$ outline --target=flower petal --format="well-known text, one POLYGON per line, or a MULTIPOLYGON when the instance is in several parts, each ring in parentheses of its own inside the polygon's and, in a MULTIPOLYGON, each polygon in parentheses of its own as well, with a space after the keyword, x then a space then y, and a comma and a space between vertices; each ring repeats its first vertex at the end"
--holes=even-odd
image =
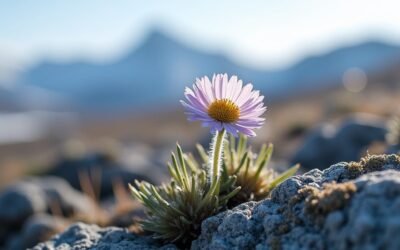
MULTIPOLYGON (((207 76, 197 79, 192 88, 186 88, 184 93, 186 101, 180 100, 185 109, 185 113, 190 121, 201 121, 203 126, 210 127, 211 132, 215 132, 224 129, 229 133, 235 136, 240 132, 248 136, 255 136, 253 129, 257 129, 261 127, 265 120, 263 117, 259 117, 267 110, 263 102, 264 96, 260 95, 259 91, 253 90, 253 85, 249 83, 243 86, 243 81, 238 79, 236 75, 229 78, 227 74, 214 74, 211 81, 207 76), (227 99, 233 102, 239 109, 239 117, 232 122, 221 122, 210 117, 207 110, 216 100, 227 99)), ((224 110, 219 110, 219 112, 229 112, 224 110)))

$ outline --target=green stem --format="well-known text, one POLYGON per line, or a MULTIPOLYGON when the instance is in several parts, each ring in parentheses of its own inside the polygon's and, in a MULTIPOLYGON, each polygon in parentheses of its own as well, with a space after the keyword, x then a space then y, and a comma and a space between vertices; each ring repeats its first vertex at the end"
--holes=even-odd
POLYGON ((225 135, 225 129, 220 130, 222 131, 217 131, 212 141, 211 148, 208 159, 209 159, 208 169, 207 176, 210 183, 209 189, 207 193, 196 210, 196 214, 206 205, 204 204, 208 204, 212 198, 219 195, 220 186, 218 185, 219 183, 220 168, 222 161, 223 142, 225 135))
POLYGON ((211 154, 212 158, 212 184, 213 184, 217 181, 218 181, 220 173, 220 168, 222 160, 223 142, 225 135, 225 129, 220 130, 222 131, 217 131, 215 135, 214 141, 214 145, 213 145, 211 154))

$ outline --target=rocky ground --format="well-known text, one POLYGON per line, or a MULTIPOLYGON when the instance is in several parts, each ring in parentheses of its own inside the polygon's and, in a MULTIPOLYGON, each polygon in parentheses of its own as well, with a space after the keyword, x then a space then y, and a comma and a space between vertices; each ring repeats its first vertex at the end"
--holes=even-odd
MULTIPOLYGON (((376 117, 354 116, 335 127, 331 125, 318 126, 307 135, 303 144, 291 160, 302 163, 302 170, 314 168, 307 173, 290 178, 275 189, 270 199, 259 202, 249 202, 203 221, 201 236, 190 245, 194 249, 387 249, 400 249, 400 244, 395 235, 400 233, 400 171, 399 158, 400 142, 385 146, 384 151, 389 155, 369 156, 358 162, 351 162, 358 159, 375 143, 383 143, 387 130, 384 120, 376 117)), ((127 192, 126 187, 134 179, 142 179, 159 184, 165 176, 164 161, 169 151, 164 148, 156 149, 136 144, 129 149, 88 153, 79 156, 71 155, 60 157, 53 165, 44 171, 19 180, 0 192, 0 249, 15 250, 31 248, 38 249, 151 249, 159 248, 172 249, 173 245, 164 246, 148 237, 136 235, 130 231, 135 225, 135 218, 144 216, 143 211, 127 192)))
MULTIPOLYGON (((397 236, 400 232, 400 156, 394 155, 373 155, 363 158, 360 162, 338 163, 322 171, 314 169, 302 175, 292 177, 284 182, 273 191, 271 198, 258 202, 251 202, 242 204, 235 208, 206 219, 203 223, 200 237, 192 243, 191 249, 400 249, 400 240, 397 236)), ((173 245, 161 245, 146 236, 139 236, 129 232, 125 229, 112 227, 104 228, 78 223, 46 242, 38 244, 33 250, 66 249, 176 249, 173 245)))
POLYGON ((130 154, 136 165, 124 164, 113 159, 110 154, 102 153, 91 153, 76 157, 62 157, 46 172, 23 178, 9 186, 0 192, 0 249, 15 250, 26 249, 34 246, 40 242, 45 241, 54 235, 63 231, 72 223, 80 221, 106 226, 129 226, 133 224, 135 216, 143 216, 143 211, 131 197, 127 190, 128 183, 135 179, 146 180, 158 184, 165 175, 155 163, 139 159, 154 159, 141 150, 134 150, 135 154, 130 154))

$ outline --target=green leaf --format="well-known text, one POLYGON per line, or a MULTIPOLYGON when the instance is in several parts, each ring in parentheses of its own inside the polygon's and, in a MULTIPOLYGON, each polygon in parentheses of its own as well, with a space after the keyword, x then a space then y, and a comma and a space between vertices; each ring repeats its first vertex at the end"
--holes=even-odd
POLYGON ((208 159, 209 159, 208 155, 205 150, 201 144, 196 144, 196 147, 199 154, 202 159, 203 162, 207 164, 208 163, 208 159))
POLYGON ((172 151, 171 153, 171 157, 172 163, 176 172, 178 178, 177 180, 178 184, 182 187, 186 187, 186 183, 185 183, 183 174, 181 168, 178 164, 175 154, 172 151))
POLYGON ((239 165, 236 169, 233 174, 237 174, 246 163, 247 165, 247 163, 249 160, 248 156, 248 152, 245 152, 245 153, 242 157, 240 161, 239 165))
POLYGON ((240 158, 245 151, 245 148, 247 144, 247 137, 245 135, 241 134, 239 134, 239 140, 237 149, 237 153, 240 158))
POLYGON ((184 157, 192 173, 193 172, 197 172, 200 168, 200 167, 198 163, 195 159, 193 155, 190 153, 186 154, 184 154, 184 157))
POLYGON ((241 187, 236 187, 235 189, 225 196, 220 200, 220 203, 224 203, 239 193, 241 189, 241 187))
POLYGON ((189 177, 187 173, 186 164, 185 165, 184 155, 182 149, 178 143, 177 146, 177 150, 179 162, 181 166, 181 167, 183 170, 186 181, 189 177))
POLYGON ((287 179, 295 174, 298 170, 300 166, 301 165, 297 164, 296 165, 292 167, 280 175, 276 178, 269 184, 269 188, 272 189, 274 188, 281 183, 287 179))

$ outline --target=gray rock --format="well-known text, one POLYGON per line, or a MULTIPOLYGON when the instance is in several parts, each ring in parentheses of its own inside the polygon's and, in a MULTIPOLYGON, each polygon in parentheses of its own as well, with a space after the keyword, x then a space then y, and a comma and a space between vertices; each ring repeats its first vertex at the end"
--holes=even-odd
POLYGON ((257 203, 253 202, 246 203, 207 219, 203 223, 200 237, 192 243, 192 249, 312 249, 394 249, 400 249, 400 219, 400 158, 394 155, 382 157, 381 166, 382 171, 365 173, 354 180, 347 163, 339 163, 323 171, 313 170, 303 175, 290 178, 283 183, 274 190, 271 198, 257 203), (306 209, 306 197, 303 197, 297 192, 308 185, 321 190, 325 190, 324 184, 333 182, 341 183, 354 183, 356 190, 346 205, 323 214, 312 213, 306 209))
POLYGON ((0 223, 2 226, 6 226, 10 229, 19 227, 31 216, 38 213, 43 213, 50 212, 56 208, 62 213, 67 216, 77 213, 80 214, 90 214, 92 210, 93 205, 90 199, 83 194, 71 188, 71 186, 64 180, 54 177, 48 177, 44 178, 28 178, 17 183, 9 187, 0 194, 0 223))
POLYGON ((303 168, 309 169, 316 168, 323 169, 339 161, 353 161, 358 159, 365 153, 368 146, 374 142, 385 142, 385 139, 387 131, 385 121, 380 119, 367 116, 362 116, 358 115, 345 121, 338 127, 328 124, 319 127, 310 132, 303 145, 294 155, 290 161, 294 163, 300 163, 303 168))
POLYGON ((101 228, 95 225, 88 225, 80 223, 77 223, 68 228, 64 233, 56 236, 52 240, 36 245, 32 250, 78 250, 94 249, 98 250, 119 249, 138 249, 142 250, 159 249, 170 250, 177 249, 175 246, 171 245, 162 246, 158 245, 150 239, 146 237, 138 236, 129 232, 125 229, 115 227, 101 228))
POLYGON ((7 245, 7 249, 14 250, 26 249, 34 246, 39 243, 50 239, 51 237, 60 232, 68 225, 68 222, 61 218, 44 214, 41 214, 32 216, 24 225, 19 235, 15 236, 9 241, 7 245))
POLYGON ((20 182, 8 188, 0 194, 0 224, 4 226, 5 225, 15 225, 17 226, 21 224, 30 216, 35 213, 43 212, 47 209, 46 203, 45 194, 43 190, 38 186, 30 183, 20 182))

